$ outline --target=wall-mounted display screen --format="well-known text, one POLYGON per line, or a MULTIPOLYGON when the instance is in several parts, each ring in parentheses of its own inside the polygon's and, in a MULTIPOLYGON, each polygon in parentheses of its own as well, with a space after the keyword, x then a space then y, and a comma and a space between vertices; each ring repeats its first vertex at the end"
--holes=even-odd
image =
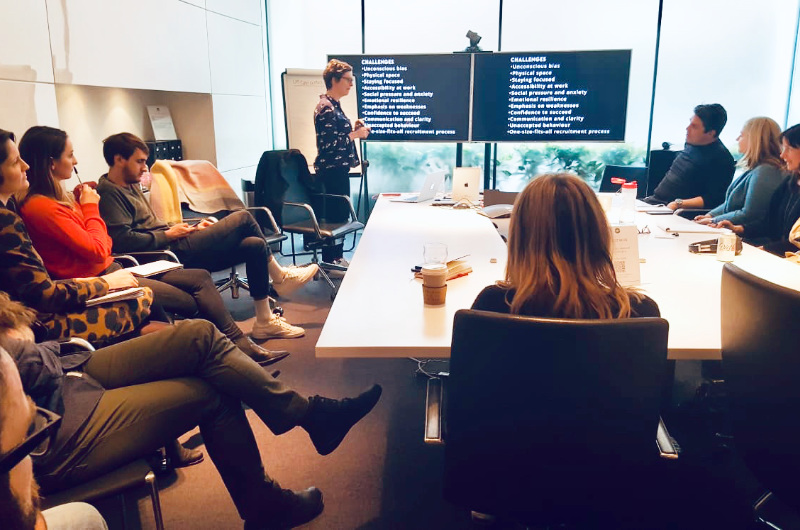
MULTIPOLYGON (((330 55, 329 59, 334 58, 347 62, 352 66, 356 81, 359 115, 372 129, 368 140, 379 141, 445 141, 450 142, 469 141, 470 68, 471 58, 469 54, 434 54, 430 55, 330 55)), ((353 122, 357 116, 348 116, 353 122)))
POLYGON ((599 51, 486 53, 466 54, 329 56, 351 63, 355 77, 359 116, 373 129, 369 139, 378 141, 519 142, 591 141, 598 142, 624 141, 631 56, 631 50, 603 50, 599 51))
POLYGON ((483 142, 510 141, 516 142, 533 141, 624 141, 631 54, 631 50, 607 50, 603 51, 491 53, 475 55, 474 78, 472 140, 483 142))

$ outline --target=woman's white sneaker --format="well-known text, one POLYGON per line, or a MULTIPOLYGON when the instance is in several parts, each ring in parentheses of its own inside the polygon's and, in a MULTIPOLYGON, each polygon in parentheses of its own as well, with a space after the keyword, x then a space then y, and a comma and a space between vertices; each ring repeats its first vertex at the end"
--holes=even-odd
POLYGON ((251 334, 252 338, 259 340, 264 340, 272 338, 296 338, 304 335, 305 331, 302 327, 290 325, 284 318, 276 316, 276 317, 265 323, 257 321, 254 325, 251 334))
POLYGON ((312 280, 319 270, 318 264, 313 263, 308 265, 300 267, 296 266, 288 266, 284 268, 285 272, 283 279, 279 284, 273 280, 272 286, 281 298, 286 296, 298 288, 312 280))

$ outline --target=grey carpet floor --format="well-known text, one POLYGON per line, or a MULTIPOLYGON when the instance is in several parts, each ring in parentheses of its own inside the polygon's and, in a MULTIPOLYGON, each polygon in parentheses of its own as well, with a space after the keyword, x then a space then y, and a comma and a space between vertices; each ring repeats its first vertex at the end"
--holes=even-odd
MULTIPOLYGON (((297 291, 288 299, 279 301, 289 322, 306 328, 306 335, 299 339, 266 341, 266 348, 291 350, 292 356, 269 368, 281 370, 280 379, 305 395, 317 394, 337 398, 355 395, 376 381, 384 387, 382 398, 372 413, 353 428, 340 447, 332 454, 324 457, 317 454, 306 433, 299 428, 275 437, 249 409, 247 414, 259 445, 266 471, 284 487, 294 489, 316 486, 323 491, 325 511, 305 529, 452 528, 470 527, 468 514, 445 503, 441 498, 442 448, 423 444, 425 379, 415 375, 416 363, 406 359, 315 359, 314 348, 331 305, 328 286, 319 280, 297 291)), ((160 479, 160 491, 165 526, 169 529, 215 529, 242 528, 242 523, 210 459, 206 457, 205 462, 160 479)), ((127 496, 128 510, 123 514, 117 499, 101 502, 101 508, 112 528, 120 527, 124 516, 127 528, 155 529, 147 492, 127 496)), ((246 293, 235 301, 227 293, 223 298, 244 331, 250 331, 253 320, 252 304, 246 293)), ((200 432, 196 429, 180 438, 189 447, 203 448, 200 432)))
MULTIPOLYGON (((322 282, 314 282, 280 303, 289 322, 305 327, 307 334, 300 339, 267 341, 267 348, 291 350, 292 356, 270 368, 281 369, 280 379, 305 395, 319 394, 336 398, 353 396, 374 382, 383 384, 384 394, 373 412, 353 428, 340 447, 329 456, 318 456, 303 429, 297 429, 275 437, 251 411, 247 411, 267 472, 286 488, 303 489, 313 485, 323 490, 325 510, 304 529, 382 529, 473 528, 468 513, 445 502, 441 496, 443 448, 422 443, 426 379, 415 374, 416 364, 409 359, 316 359, 313 350, 331 305, 328 287, 322 282)), ((654 526, 665 528, 749 528, 749 504, 759 492, 759 487, 732 453, 712 447, 713 433, 706 428, 707 414, 696 414, 677 407, 664 416, 674 436, 682 442, 684 452, 670 484, 665 485, 664 506, 669 508, 653 514, 654 526)), ((242 529, 242 523, 209 457, 201 464, 181 470, 159 480, 164 520, 167 529, 242 529)), ((141 529, 154 529, 149 499, 143 490, 126 495, 127 511, 116 498, 98 504, 112 528, 141 529)), ((675 384, 675 402, 691 402, 699 371, 699 363, 679 363, 675 384)), ((250 331, 253 318, 252 304, 246 293, 236 301, 227 294, 223 298, 244 331, 250 331)), ((204 448, 197 429, 180 438, 187 446, 204 448)), ((518 528, 512 525, 495 525, 495 529, 518 528)))

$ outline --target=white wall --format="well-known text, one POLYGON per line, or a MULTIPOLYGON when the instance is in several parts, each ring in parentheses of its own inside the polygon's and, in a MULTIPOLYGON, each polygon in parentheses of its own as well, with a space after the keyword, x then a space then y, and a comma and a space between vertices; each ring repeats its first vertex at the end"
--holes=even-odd
POLYGON ((143 0, 133 3, 120 0, 0 0, 0 11, 9 23, 0 34, 0 128, 10 129, 20 135, 30 126, 40 124, 62 127, 74 138, 84 180, 97 178, 104 168, 99 144, 106 135, 124 130, 153 139, 145 107, 156 104, 169 106, 186 156, 214 161, 238 193, 241 188, 239 177, 255 169, 262 152, 273 147, 267 119, 263 2, 259 0, 143 0))

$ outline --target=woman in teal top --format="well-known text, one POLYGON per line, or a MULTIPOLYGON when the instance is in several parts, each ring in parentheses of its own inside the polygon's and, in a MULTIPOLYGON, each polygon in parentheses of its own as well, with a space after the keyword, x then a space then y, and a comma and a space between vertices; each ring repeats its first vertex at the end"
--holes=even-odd
POLYGON ((787 176, 782 169, 783 165, 780 158, 780 128, 774 120, 766 117, 755 117, 745 123, 737 140, 739 152, 743 155, 739 163, 744 172, 729 185, 724 203, 711 210, 707 214, 694 218, 698 223, 715 225, 721 221, 727 220, 734 224, 743 225, 757 224, 767 216, 772 197, 785 181, 787 176))

